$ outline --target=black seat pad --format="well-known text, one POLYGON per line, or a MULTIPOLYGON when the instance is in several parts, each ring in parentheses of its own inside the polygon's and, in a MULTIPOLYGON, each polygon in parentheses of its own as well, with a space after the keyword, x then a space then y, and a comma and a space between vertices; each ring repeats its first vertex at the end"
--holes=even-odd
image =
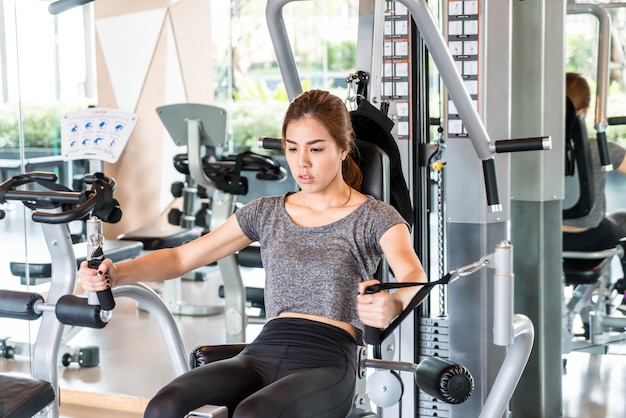
POLYGON ((35 379, 12 376, 0 375, 0 388, 2 388, 0 396, 0 416, 4 418, 26 418, 31 417, 41 410, 55 399, 55 394, 52 385, 48 382, 35 379))
POLYGON ((600 259, 566 259, 563 260, 563 267, 565 282, 566 285, 594 284, 599 280, 608 264, 608 258, 600 259))

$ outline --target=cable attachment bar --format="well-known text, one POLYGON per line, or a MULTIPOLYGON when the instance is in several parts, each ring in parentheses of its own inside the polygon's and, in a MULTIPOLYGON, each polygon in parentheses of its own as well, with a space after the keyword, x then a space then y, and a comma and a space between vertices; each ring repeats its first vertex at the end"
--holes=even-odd
POLYGON ((371 294, 386 290, 417 286, 422 286, 406 307, 387 327, 383 329, 366 326, 364 338, 367 343, 374 345, 376 350, 380 347, 380 343, 386 339, 400 324, 429 294, 432 289, 438 285, 446 285, 455 281, 459 278, 476 272, 489 264, 489 260, 490 256, 486 256, 477 261, 456 269, 452 270, 438 280, 429 282, 407 282, 379 283, 369 286, 365 290, 364 294, 371 294))

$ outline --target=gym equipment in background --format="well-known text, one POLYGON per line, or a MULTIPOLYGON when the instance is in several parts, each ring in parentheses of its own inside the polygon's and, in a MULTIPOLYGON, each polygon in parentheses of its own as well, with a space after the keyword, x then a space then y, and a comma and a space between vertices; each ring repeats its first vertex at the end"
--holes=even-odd
MULTIPOLYGON (((31 321, 41 319, 32 353, 32 379, 14 378, 10 376, 2 376, 4 389, 14 385, 22 390, 17 398, 15 391, 3 391, 1 404, 11 405, 12 411, 3 412, 3 416, 25 416, 26 411, 33 414, 46 407, 50 417, 57 418, 59 411, 58 363, 59 349, 65 326, 103 328, 111 320, 111 312, 103 310, 99 305, 91 305, 86 297, 74 295, 76 279, 76 259, 67 223, 94 215, 106 222, 118 220, 121 213, 116 200, 112 198, 115 182, 101 173, 85 176, 85 183, 90 187, 84 192, 76 192, 56 183, 58 177, 53 173, 33 172, 13 177, 0 185, 0 203, 11 201, 20 201, 33 211, 32 220, 41 224, 52 261, 52 280, 46 298, 37 293, 7 290, 0 290, 0 316, 31 321), (44 190, 20 190, 19 186, 36 185, 44 190)), ((113 296, 128 296, 149 307, 150 312, 158 323, 175 372, 179 375, 188 369, 184 347, 175 322, 158 296, 143 284, 118 286, 113 292, 113 296)), ((4 217, 4 212, 0 211, 0 218, 4 217)))

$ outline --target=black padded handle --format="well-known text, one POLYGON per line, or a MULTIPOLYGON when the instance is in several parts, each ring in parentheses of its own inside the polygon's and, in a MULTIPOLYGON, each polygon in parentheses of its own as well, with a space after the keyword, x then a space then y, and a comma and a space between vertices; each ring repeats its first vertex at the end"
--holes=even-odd
POLYGON ((615 117, 610 117, 607 119, 608 125, 626 125, 626 116, 619 116, 615 117))
POLYGON ((496 153, 508 153, 524 151, 543 150, 549 150, 551 147, 550 137, 542 136, 544 137, 518 138, 519 139, 501 140, 495 141, 495 149, 496 153))
POLYGON ((599 154, 601 165, 604 171, 611 171, 613 168, 610 159, 606 135, 606 132, 597 132, 596 135, 599 154))
POLYGON ((283 148, 281 139, 277 138, 265 137, 263 136, 259 138, 258 143, 259 148, 265 149, 282 150, 283 148))
POLYGON ((489 208, 492 212, 500 211, 501 208, 498 191, 498 187, 496 179, 496 172, 495 163, 493 158, 482 161, 484 179, 487 201, 489 208))
POLYGON ((55 313, 60 323, 70 325, 100 329, 107 325, 107 322, 103 321, 101 315, 102 307, 89 304, 87 298, 81 297, 74 295, 64 295, 59 298, 55 307, 55 313))
MULTIPOLYGON (((112 292, 111 287, 101 291, 96 292, 100 305, 101 309, 107 311, 111 311, 115 306, 115 301, 112 292)), ((104 254, 101 247, 97 247, 91 255, 88 261, 88 266, 93 269, 97 269, 104 259, 104 254)))

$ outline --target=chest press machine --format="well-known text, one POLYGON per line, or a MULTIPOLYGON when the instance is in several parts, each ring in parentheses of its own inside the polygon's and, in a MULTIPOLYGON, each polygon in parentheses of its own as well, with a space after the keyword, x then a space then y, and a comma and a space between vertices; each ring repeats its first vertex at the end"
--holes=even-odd
MULTIPOLYGON (((528 359, 533 343, 534 329, 529 319, 522 315, 513 315, 512 304, 513 299, 511 246, 504 241, 498 245, 494 254, 477 262, 479 266, 491 265, 496 268, 496 277, 494 304, 494 345, 510 347, 480 412, 480 417, 500 417, 505 413, 510 399, 528 359)), ((498 210, 500 206, 493 162, 493 152, 506 152, 549 149, 549 142, 542 138, 514 141, 501 141, 495 144, 491 143, 450 57, 425 1, 401 1, 410 11, 439 69, 456 107, 466 126, 478 155, 483 162, 487 201, 491 210, 498 210)), ((266 14, 270 32, 288 94, 292 98, 301 92, 300 82, 281 12, 283 7, 291 0, 271 0, 267 2, 266 14)), ((376 416, 371 410, 364 391, 357 387, 355 401, 354 416, 376 416)), ((223 407, 207 406, 191 412, 188 416, 220 417, 227 415, 223 407)), ((212 361, 208 353, 213 350, 203 348, 192 353, 192 368, 199 355, 202 361, 212 361)), ((238 347, 221 346, 216 349, 217 359, 232 355, 224 352, 238 347)), ((367 358, 361 357, 360 366, 367 367, 367 358)), ((357 386, 363 383, 364 372, 357 380, 357 386)), ((402 370, 401 362, 392 362, 402 370)), ((428 377, 436 381, 436 373, 428 377)), ((389 389, 385 383, 381 388, 389 389)))
MULTIPOLYGON (((370 401, 366 392, 365 368, 372 367, 388 370, 400 370, 414 372, 417 380, 427 382, 423 385, 431 389, 433 395, 450 403, 461 403, 470 396, 473 386, 473 379, 467 369, 443 359, 432 357, 420 365, 368 359, 366 347, 361 347, 359 351, 360 363, 353 405, 348 417, 354 418, 359 417, 364 418, 377 416, 371 409, 370 401)), ((378 147, 368 142, 357 140, 359 163, 363 172, 363 182, 362 191, 384 201, 390 201, 390 158, 378 147)), ((216 346, 198 346, 192 352, 190 358, 190 367, 194 368, 215 361, 231 357, 239 353, 246 346, 243 342, 216 346)), ((218 418, 227 417, 227 409, 222 406, 206 405, 189 413, 187 417, 211 417, 218 418)), ((243 286, 238 275, 224 276, 225 286, 233 290, 239 289, 237 293, 227 292, 225 296, 228 304, 229 299, 240 300, 244 298, 243 286), (229 285, 229 280, 236 283, 229 285)), ((262 137, 261 147, 273 149, 282 149, 281 141, 262 137)), ((401 389, 392 391, 391 397, 401 396, 401 389)), ((379 271, 386 273, 388 270, 384 262, 379 271)), ((394 389, 398 389, 396 382, 391 382, 394 389)), ((227 328, 233 324, 227 322, 227 328)))
MULTIPOLYGON (((490 266, 496 269, 494 290, 494 343, 511 347, 493 386, 498 390, 491 391, 484 405, 481 417, 497 417, 502 415, 520 377, 532 348, 534 332, 527 319, 521 315, 513 316, 512 246, 504 241, 496 248, 495 252, 470 265, 450 272, 440 280, 431 282, 421 288, 404 312, 400 315, 386 328, 382 330, 366 327, 365 341, 373 347, 373 358, 368 357, 367 346, 360 347, 357 380, 352 408, 346 418, 374 418, 379 416, 372 410, 371 402, 381 407, 391 406, 399 401, 404 391, 401 381, 397 377, 397 372, 409 372, 414 374, 415 384, 435 402, 458 404, 468 399, 473 391, 474 380, 469 370, 464 367, 437 356, 427 357, 417 364, 382 359, 382 345, 400 324, 428 295, 435 286, 448 284, 462 276, 468 275, 486 266, 490 266), (368 380, 366 371, 369 367, 377 370, 368 380)), ((364 177, 362 191, 379 199, 389 201, 390 195, 390 158, 378 147, 368 142, 357 140, 361 166, 364 177)), ((190 368, 238 355, 245 347, 244 342, 223 345, 195 347, 190 356, 190 368)), ((187 418, 202 417, 225 418, 229 412, 224 406, 206 405, 188 413, 187 418)), ((383 281, 378 287, 369 289, 372 293, 416 284, 388 283, 387 269, 384 263, 380 270, 385 277, 381 277, 383 281)), ((280 149, 280 142, 264 138, 264 147, 280 149)), ((238 289, 236 300, 244 299, 241 281, 231 288, 238 289)), ((230 280, 238 281, 238 276, 224 276, 225 284, 230 280)))
MULTIPOLYGON (((176 374, 181 374, 188 370, 184 347, 175 322, 158 295, 143 284, 122 285, 99 296, 100 301, 73 294, 76 281, 76 258, 67 223, 91 216, 90 221, 100 220, 114 222, 122 215, 116 202, 112 197, 116 182, 100 173, 85 176, 84 182, 91 186, 86 192, 75 192, 56 184, 56 175, 51 173, 32 172, 13 177, 0 185, 0 203, 11 201, 21 201, 33 211, 32 220, 41 224, 52 261, 50 288, 46 298, 37 293, 22 291, 0 290, 0 316, 28 321, 41 320, 32 352, 32 378, 0 375, 3 390, 0 394, 0 414, 5 418, 31 417, 40 411, 50 418, 57 418, 59 414, 58 359, 60 345, 66 325, 74 329, 78 327, 103 328, 110 322, 115 297, 130 297, 145 306, 158 324, 176 374), (43 190, 19 190, 24 185, 39 185, 43 190)), ((5 213, 0 211, 0 218, 4 218, 5 213)), ((88 258, 95 256, 95 251, 88 258)))

